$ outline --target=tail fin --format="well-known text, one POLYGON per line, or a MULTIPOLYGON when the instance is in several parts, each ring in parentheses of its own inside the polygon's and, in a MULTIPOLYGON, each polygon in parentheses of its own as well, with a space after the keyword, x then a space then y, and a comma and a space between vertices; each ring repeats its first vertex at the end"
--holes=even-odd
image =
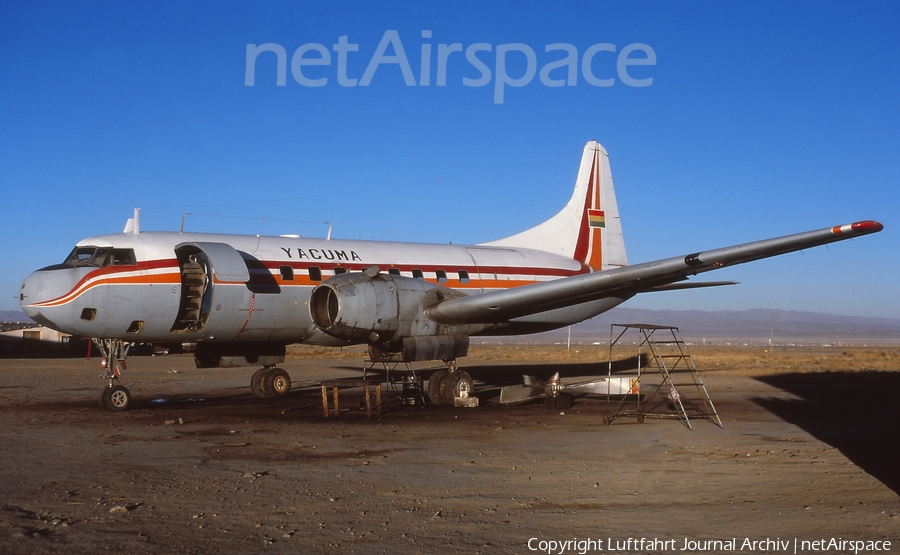
POLYGON ((485 244, 485 245, 533 248, 573 258, 597 271, 626 266, 627 260, 624 242, 607 153, 603 147, 595 141, 590 141, 585 146, 573 194, 566 206, 556 215, 537 226, 512 236, 485 244))

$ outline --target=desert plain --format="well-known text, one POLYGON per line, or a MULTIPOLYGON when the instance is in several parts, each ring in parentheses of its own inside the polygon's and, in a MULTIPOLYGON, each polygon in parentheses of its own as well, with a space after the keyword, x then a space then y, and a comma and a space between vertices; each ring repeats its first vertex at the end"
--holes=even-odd
MULTIPOLYGON (((604 426, 610 406, 604 396, 578 397, 570 410, 548 410, 540 400, 520 405, 498 405, 499 387, 521 382, 521 375, 606 375, 609 352, 607 346, 476 345, 459 365, 474 377, 479 408, 394 403, 386 386, 382 414, 368 419, 361 407, 362 389, 341 390, 341 415, 324 417, 319 380, 361 376, 365 355, 361 350, 296 349, 282 366, 294 380, 290 396, 263 400, 250 394, 250 369, 196 369, 190 355, 130 357, 122 380, 134 395, 131 409, 113 414, 96 402, 103 384, 97 359, 0 359, 0 554, 87 553, 692 553, 696 552, 883 553, 900 549, 900 347, 767 348, 763 347, 693 347, 691 351, 724 426, 695 418, 690 429, 678 420, 619 418, 604 426)), ((435 365, 418 368, 424 378, 435 365)))

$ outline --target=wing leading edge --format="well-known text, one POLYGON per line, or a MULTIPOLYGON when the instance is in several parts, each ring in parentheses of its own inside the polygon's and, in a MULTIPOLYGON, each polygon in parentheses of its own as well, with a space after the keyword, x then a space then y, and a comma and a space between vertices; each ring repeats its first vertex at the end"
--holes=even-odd
POLYGON ((502 323, 513 319, 609 297, 627 297, 638 293, 663 290, 671 284, 685 280, 690 276, 717 269, 879 232, 884 226, 876 221, 867 220, 854 223, 706 251, 599 272, 444 301, 427 309, 427 315, 435 321, 447 324, 480 323, 502 323))

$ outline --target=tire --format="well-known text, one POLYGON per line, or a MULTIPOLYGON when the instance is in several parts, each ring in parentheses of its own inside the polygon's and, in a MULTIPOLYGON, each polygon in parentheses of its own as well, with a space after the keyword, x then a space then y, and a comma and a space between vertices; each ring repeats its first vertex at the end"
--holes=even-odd
POLYGON ((449 371, 445 369, 441 369, 432 374, 427 381, 427 392, 430 401, 435 404, 445 404, 441 392, 443 385, 442 385, 449 375, 449 371))
POLYGON ((468 394, 472 393, 474 389, 474 384, 472 378, 467 372, 461 370, 457 370, 449 373, 441 385, 441 397, 449 404, 453 404, 455 398, 463 397, 462 393, 464 392, 468 394))
POLYGON ((108 397, 107 397, 110 387, 107 387, 102 390, 100 395, 98 399, 99 406, 104 409, 108 409, 108 397))
POLYGON ((106 409, 112 411, 121 411, 125 410, 130 406, 131 398, 129 390, 120 384, 105 388, 101 395, 101 406, 106 409))
POLYGON ((291 387, 291 380, 289 375, 285 370, 278 368, 271 368, 264 375, 262 383, 268 397, 283 397, 289 394, 291 387))
POLYGON ((267 368, 260 368, 251 376, 251 390, 256 397, 264 398, 269 396, 263 384, 265 375, 269 369, 267 368))

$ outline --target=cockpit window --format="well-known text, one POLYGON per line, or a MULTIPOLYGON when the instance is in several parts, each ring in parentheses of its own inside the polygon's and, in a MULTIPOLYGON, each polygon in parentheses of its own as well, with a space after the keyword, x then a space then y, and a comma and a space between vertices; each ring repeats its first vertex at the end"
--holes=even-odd
POLYGON ((83 246, 74 248, 62 265, 64 267, 101 267, 111 265, 133 265, 137 263, 133 249, 121 249, 106 247, 83 246))
POLYGON ((136 260, 133 249, 112 249, 107 259, 107 264, 116 265, 136 265, 136 260))

